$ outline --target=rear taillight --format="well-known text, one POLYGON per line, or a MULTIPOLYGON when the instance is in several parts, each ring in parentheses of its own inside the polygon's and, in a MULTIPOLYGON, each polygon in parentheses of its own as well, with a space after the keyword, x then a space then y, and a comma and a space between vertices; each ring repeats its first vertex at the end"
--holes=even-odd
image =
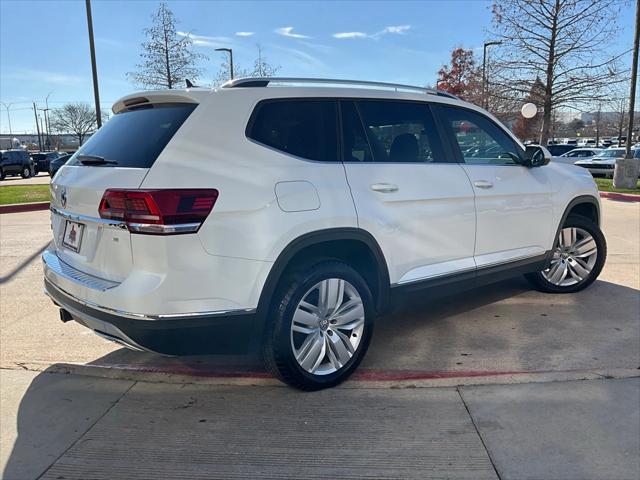
POLYGON ((218 191, 214 189, 181 189, 135 190, 107 189, 102 197, 99 208, 100 217, 104 219, 115 220, 124 222, 129 230, 134 233, 165 235, 197 232, 200 227, 211 211, 218 197, 218 191))

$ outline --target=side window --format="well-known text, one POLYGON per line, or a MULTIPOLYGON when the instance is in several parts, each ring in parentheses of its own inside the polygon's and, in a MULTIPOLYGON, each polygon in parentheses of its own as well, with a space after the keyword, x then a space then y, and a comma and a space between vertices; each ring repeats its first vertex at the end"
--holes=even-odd
POLYGON ((482 115, 472 111, 460 108, 441 106, 437 108, 441 114, 445 127, 449 128, 460 150, 461 155, 465 163, 473 164, 516 165, 522 160, 522 153, 515 141, 490 120, 482 115))
POLYGON ((311 160, 320 161, 338 161, 337 132, 337 121, 336 102, 332 100, 311 100, 298 99, 294 100, 285 100, 267 101, 258 105, 247 134, 249 138, 268 146, 286 153, 311 160))
POLYGON ((374 162, 446 162, 441 146, 439 137, 431 111, 428 105, 423 103, 361 100, 356 102, 366 133, 374 162))
POLYGON ((340 101, 342 118, 343 158, 344 162, 373 162, 373 157, 366 134, 353 101, 340 101))

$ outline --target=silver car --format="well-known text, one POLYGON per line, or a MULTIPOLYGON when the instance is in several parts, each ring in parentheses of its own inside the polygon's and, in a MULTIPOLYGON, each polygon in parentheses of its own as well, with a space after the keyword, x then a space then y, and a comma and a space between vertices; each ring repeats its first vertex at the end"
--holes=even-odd
MULTIPOLYGON (((590 159, 579 160, 575 162, 575 165, 585 168, 594 176, 603 176, 611 179, 613 176, 616 160, 625 156, 625 148, 610 148, 600 152, 600 153, 590 159)), ((633 149, 634 158, 640 159, 640 149, 633 149)))
POLYGON ((588 160, 601 153, 604 149, 593 147, 583 147, 581 148, 577 148, 563 154, 557 157, 553 157, 551 160, 560 163, 573 164, 577 161, 588 160))

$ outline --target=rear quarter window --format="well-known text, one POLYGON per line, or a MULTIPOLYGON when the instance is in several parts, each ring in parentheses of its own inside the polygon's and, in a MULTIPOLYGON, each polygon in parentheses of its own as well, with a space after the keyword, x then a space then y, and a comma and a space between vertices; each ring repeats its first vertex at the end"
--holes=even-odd
POLYGON ((107 122, 79 149, 69 165, 82 165, 79 156, 86 155, 101 157, 108 161, 118 162, 110 166, 134 168, 150 168, 176 132, 197 106, 197 104, 172 103, 151 105, 121 112, 115 115, 107 122))
POLYGON ((259 103, 254 112, 247 128, 247 137, 255 141, 285 153, 310 160, 332 162, 339 161, 337 135, 337 105, 335 100, 293 99, 284 100, 267 100, 259 103))

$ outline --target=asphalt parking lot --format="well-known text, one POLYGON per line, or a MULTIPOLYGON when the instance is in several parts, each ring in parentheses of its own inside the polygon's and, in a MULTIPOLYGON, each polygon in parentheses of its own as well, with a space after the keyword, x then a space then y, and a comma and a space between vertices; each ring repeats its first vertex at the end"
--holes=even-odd
POLYGON ((61 324, 55 306, 42 294, 39 253, 49 241, 48 212, 0 215, 0 359, 2 391, 1 461, 5 478, 127 478, 143 474, 150 478, 314 477, 321 478, 524 478, 626 479, 639 478, 640 328, 640 204, 603 200, 604 227, 609 249, 607 264, 597 283, 576 295, 550 296, 535 292, 520 278, 434 301, 415 299, 380 320, 369 353, 354 378, 334 390, 306 395, 279 385, 262 371, 256 355, 170 358, 124 350, 73 324, 61 324))

